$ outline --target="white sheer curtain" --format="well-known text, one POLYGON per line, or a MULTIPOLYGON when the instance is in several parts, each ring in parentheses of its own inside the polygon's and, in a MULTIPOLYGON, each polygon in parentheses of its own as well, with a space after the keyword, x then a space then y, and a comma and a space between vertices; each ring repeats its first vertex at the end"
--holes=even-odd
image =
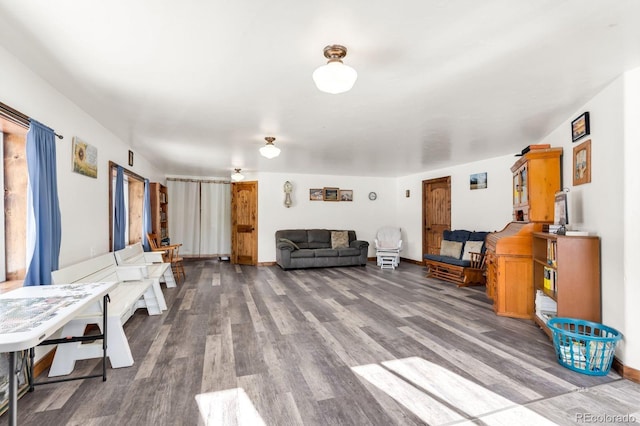
POLYGON ((181 243, 180 253, 184 255, 199 255, 200 241, 200 197, 199 182, 190 182, 167 180, 167 191, 169 211, 169 234, 171 243, 181 243))
POLYGON ((169 212, 169 235, 172 243, 183 243, 179 253, 184 255, 197 256, 229 256, 231 251, 231 189, 228 183, 208 181, 183 181, 167 179, 167 185, 169 212))
POLYGON ((217 256, 230 255, 231 249, 231 194, 230 185, 226 183, 206 182, 201 182, 201 225, 200 254, 204 256, 209 256, 213 255, 217 256))

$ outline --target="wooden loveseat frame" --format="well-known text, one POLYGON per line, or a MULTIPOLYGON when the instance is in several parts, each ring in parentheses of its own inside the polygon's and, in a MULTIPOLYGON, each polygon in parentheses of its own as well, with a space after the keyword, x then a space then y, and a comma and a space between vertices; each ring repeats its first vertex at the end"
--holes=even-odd
MULTIPOLYGON (((427 277, 431 278, 435 278, 454 283, 459 287, 464 287, 474 285, 483 285, 486 283, 484 245, 481 252, 470 252, 470 261, 464 261, 459 258, 437 255, 425 255, 424 263, 427 268, 427 277)), ((458 241, 465 243, 468 241, 483 241, 486 236, 487 232, 473 232, 461 230, 454 231, 445 231, 443 234, 443 240, 458 241)))

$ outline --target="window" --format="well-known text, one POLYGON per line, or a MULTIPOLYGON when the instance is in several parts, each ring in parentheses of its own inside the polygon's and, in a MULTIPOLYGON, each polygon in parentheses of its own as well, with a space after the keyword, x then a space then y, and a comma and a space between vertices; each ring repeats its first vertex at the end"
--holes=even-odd
POLYGON ((0 177, 4 190, 4 197, 0 198, 2 220, 4 225, 0 234, 0 254, 4 260, 0 266, 0 281, 7 281, 7 285, 2 287, 7 289, 21 286, 26 273, 26 232, 27 184, 26 141, 27 127, 16 123, 0 116, 0 142, 3 154, 3 161, 0 165, 1 170, 0 177))
MULTIPOLYGON (((143 216, 144 194, 144 178, 129 170, 124 169, 124 188, 125 208, 127 212, 127 223, 125 229, 125 239, 126 244, 133 244, 137 242, 142 242, 143 234, 143 216)), ((116 176, 118 164, 109 161, 109 172, 111 176, 109 183, 109 213, 110 211, 109 249, 113 251, 114 241, 114 226, 115 198, 116 176)))

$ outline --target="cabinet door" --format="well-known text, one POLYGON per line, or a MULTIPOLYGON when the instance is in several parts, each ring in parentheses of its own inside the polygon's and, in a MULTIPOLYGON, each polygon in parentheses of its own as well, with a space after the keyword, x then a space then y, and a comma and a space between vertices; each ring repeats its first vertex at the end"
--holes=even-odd
POLYGON ((496 262, 498 268, 496 296, 494 299, 494 309, 498 315, 516 318, 531 318, 533 311, 532 265, 531 258, 518 256, 498 256, 496 262))
POLYGON ((528 173, 527 164, 525 163, 519 171, 520 177, 520 183, 521 187, 520 196, 520 204, 524 205, 528 204, 528 173))

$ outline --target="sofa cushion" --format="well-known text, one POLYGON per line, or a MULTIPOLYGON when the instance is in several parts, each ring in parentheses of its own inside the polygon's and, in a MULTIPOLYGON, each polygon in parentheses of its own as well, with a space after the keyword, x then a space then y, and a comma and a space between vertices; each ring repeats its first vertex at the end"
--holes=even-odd
POLYGON ((279 241, 280 242, 284 243, 289 244, 295 248, 297 250, 301 249, 300 248, 297 244, 290 240, 286 238, 280 238, 279 241))
POLYGON ((331 235, 329 231, 325 229, 308 229, 307 232, 307 236, 308 248, 314 249, 317 248, 331 248, 331 235))
POLYGON ((360 254, 360 249, 351 247, 347 247, 349 248, 342 248, 338 249, 338 252, 340 257, 353 256, 359 256, 360 254))
POLYGON ((349 240, 347 231, 331 231, 331 248, 334 249, 345 248, 349 247, 349 240))
POLYGON ((484 246, 484 241, 472 241, 470 240, 465 243, 463 251, 462 260, 471 260, 471 256, 470 254, 471 252, 480 253, 482 252, 483 244, 484 246))
POLYGON ((443 230, 443 240, 452 241, 462 242, 466 242, 469 238, 471 232, 466 230, 453 230, 455 231, 447 230, 443 230))
POLYGON ((315 257, 315 254, 316 250, 310 249, 301 249, 299 250, 295 250, 291 252, 291 258, 311 258, 315 257))
POLYGON ((446 256, 458 259, 461 257, 461 253, 463 244, 463 242, 447 240, 442 239, 441 243, 440 256, 446 256))
POLYGON ((276 232, 276 241, 280 241, 281 237, 289 240, 296 244, 300 248, 308 248, 307 237, 307 231, 304 229, 294 229, 290 230, 280 230, 276 232))
POLYGON ((452 258, 452 257, 436 255, 429 254, 425 254, 424 257, 427 260, 431 260, 445 263, 458 266, 465 267, 470 266, 470 261, 466 260, 452 258))
POLYGON ((314 249, 315 253, 315 257, 335 257, 339 255, 339 254, 338 250, 332 249, 314 249))
POLYGON ((489 232, 477 232, 473 231, 475 232, 471 232, 468 239, 470 241, 485 241, 486 237, 489 232))

